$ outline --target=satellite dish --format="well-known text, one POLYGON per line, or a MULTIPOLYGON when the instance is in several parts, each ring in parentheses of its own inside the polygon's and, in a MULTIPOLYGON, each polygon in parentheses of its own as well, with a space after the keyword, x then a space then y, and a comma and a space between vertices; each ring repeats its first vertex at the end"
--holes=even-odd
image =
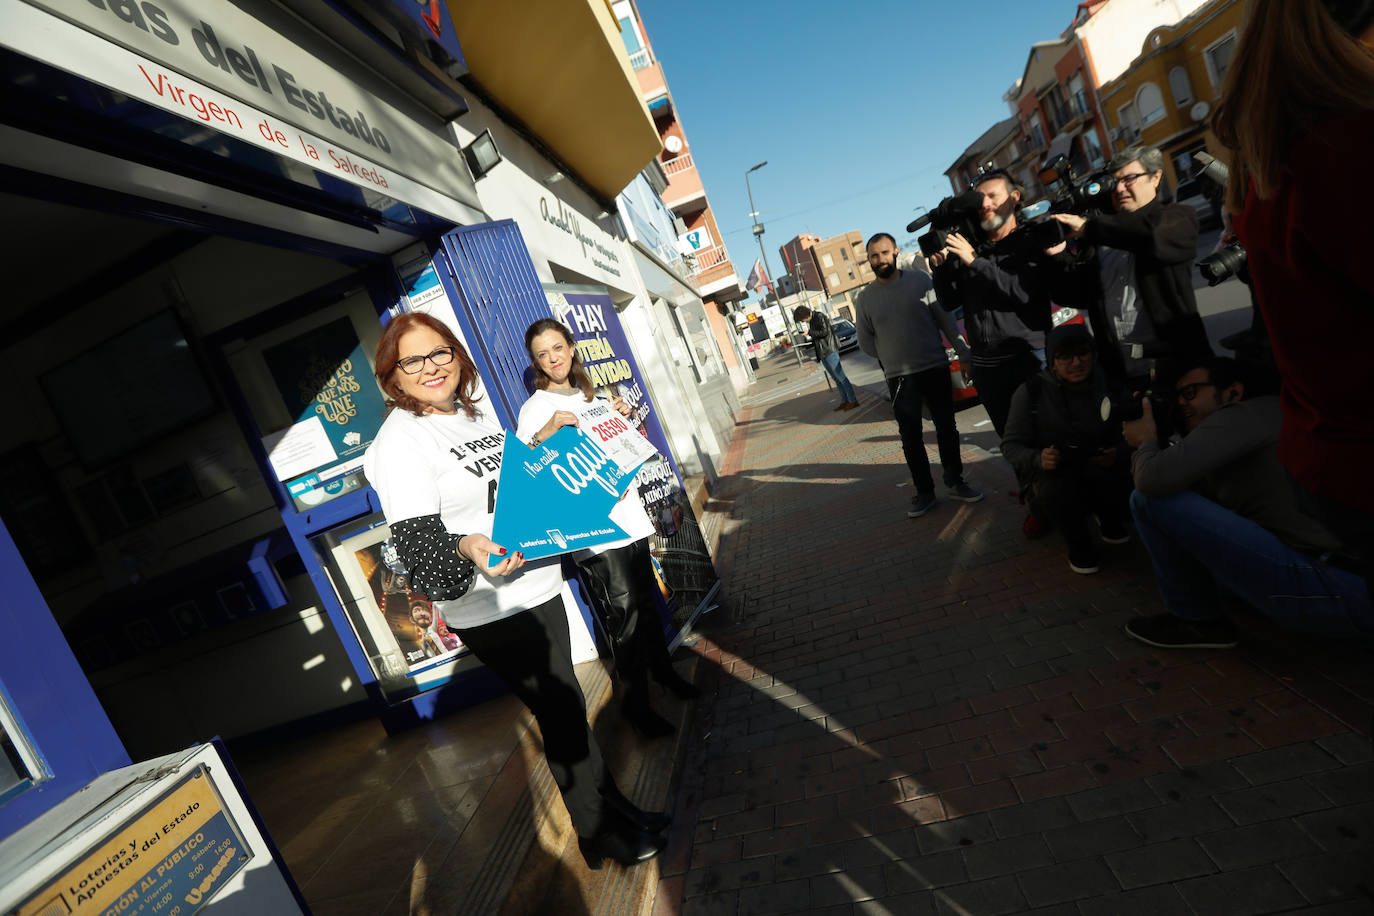
POLYGON ((1210 111, 1210 106, 1208 102, 1204 101, 1200 101, 1190 108, 1190 116, 1195 121, 1201 121, 1207 117, 1210 111))
POLYGON ((671 135, 666 138, 664 145, 668 152, 677 154, 683 149, 683 143, 680 137, 675 135, 671 135))

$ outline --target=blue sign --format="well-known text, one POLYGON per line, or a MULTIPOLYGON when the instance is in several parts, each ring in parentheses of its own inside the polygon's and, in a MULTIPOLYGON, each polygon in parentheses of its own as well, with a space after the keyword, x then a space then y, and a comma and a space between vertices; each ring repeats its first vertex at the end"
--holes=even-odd
MULTIPOLYGON (((522 552, 528 561, 628 538, 628 534, 609 518, 610 511, 632 484, 638 467, 623 470, 579 427, 565 426, 533 450, 510 433, 505 438, 497 495, 492 540, 510 552, 522 552)), ((490 565, 497 565, 504 557, 493 557, 490 565)))

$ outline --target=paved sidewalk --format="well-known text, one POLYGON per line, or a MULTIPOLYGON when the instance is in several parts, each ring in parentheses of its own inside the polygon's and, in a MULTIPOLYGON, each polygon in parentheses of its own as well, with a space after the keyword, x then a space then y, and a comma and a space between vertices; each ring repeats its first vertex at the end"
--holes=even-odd
POLYGON ((1248 639, 1230 652, 1151 650, 1125 637, 1120 626, 1131 615, 1162 611, 1142 547, 1105 547, 1102 573, 1073 575, 1056 537, 1027 542, 1006 463, 965 442, 967 476, 988 498, 971 506, 944 499, 921 520, 904 517, 912 489, 889 406, 868 387, 859 410, 839 413, 814 367, 774 358, 758 374, 711 505, 722 534, 717 553, 728 604, 702 623, 698 680, 708 691, 698 707, 670 848, 661 863, 657 913, 1127 914, 1374 913, 1374 761, 1369 734, 1374 684, 1369 648, 1307 640, 1248 616, 1239 619, 1248 639))

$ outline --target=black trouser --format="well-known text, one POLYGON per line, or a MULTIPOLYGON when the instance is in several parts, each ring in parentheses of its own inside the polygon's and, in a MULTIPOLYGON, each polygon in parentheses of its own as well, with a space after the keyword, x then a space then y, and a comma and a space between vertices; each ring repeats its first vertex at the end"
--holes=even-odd
POLYGON ((1033 352, 1027 351, 996 365, 989 366, 969 363, 974 386, 1000 441, 1003 436, 1012 398, 1018 388, 1043 368, 1039 358, 1033 352))
POLYGON ((1060 530, 1070 551, 1094 549, 1088 520, 1090 515, 1097 514, 1104 526, 1120 530, 1129 516, 1129 502, 1131 483, 1128 467, 1119 457, 1117 463, 1107 470, 1090 463, 1063 465, 1053 471, 1038 471, 1034 481, 1033 507, 1050 519, 1060 530))
POLYGON ((611 644, 618 674, 633 686, 645 686, 648 671, 664 673, 672 667, 655 601, 658 588, 650 556, 648 538, 642 538, 629 545, 586 557, 577 561, 579 567, 586 573, 593 605, 611 644))
POLYGON ((964 480, 958 433, 955 421, 950 373, 948 364, 920 372, 887 379, 903 449, 917 492, 921 494, 934 494, 934 484, 929 460, 924 445, 922 427, 922 404, 928 405, 935 428, 945 484, 952 488, 964 480))
POLYGON ((536 607, 482 626, 455 630, 466 646, 531 710, 540 726, 545 756, 578 836, 591 838, 601 831, 605 815, 602 791, 614 792, 613 782, 587 721, 585 700, 572 667, 568 623, 562 599, 556 596, 536 607))

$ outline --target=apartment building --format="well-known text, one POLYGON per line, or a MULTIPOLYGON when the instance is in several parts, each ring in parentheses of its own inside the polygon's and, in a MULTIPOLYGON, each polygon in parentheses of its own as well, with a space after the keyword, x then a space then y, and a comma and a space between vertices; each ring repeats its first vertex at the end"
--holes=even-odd
POLYGON ((852 231, 814 243, 809 250, 820 275, 823 289, 827 297, 827 303, 834 314, 852 320, 858 290, 873 280, 874 275, 867 262, 863 236, 857 231, 852 231))
POLYGON ((1189 176, 1193 165, 1192 154, 1202 150, 1216 154, 1218 147, 1210 130, 1210 116, 1235 49, 1242 16, 1242 4, 1236 0, 1214 0, 1177 23, 1152 30, 1144 40, 1139 54, 1119 77, 1101 87, 1101 97, 1111 125, 1109 133, 1123 145, 1137 143, 1160 148, 1165 154, 1166 186, 1172 189, 1189 176))
POLYGON ((680 237, 687 241, 683 251, 692 264, 690 280, 706 304, 711 327, 737 390, 748 384, 750 377, 740 350, 739 339, 726 317, 745 294, 741 280, 731 261, 713 213, 681 117, 669 87, 662 63, 657 59, 635 0, 617 0, 612 6, 637 82, 660 136, 661 146, 658 160, 668 184, 661 197, 680 223, 680 237))

